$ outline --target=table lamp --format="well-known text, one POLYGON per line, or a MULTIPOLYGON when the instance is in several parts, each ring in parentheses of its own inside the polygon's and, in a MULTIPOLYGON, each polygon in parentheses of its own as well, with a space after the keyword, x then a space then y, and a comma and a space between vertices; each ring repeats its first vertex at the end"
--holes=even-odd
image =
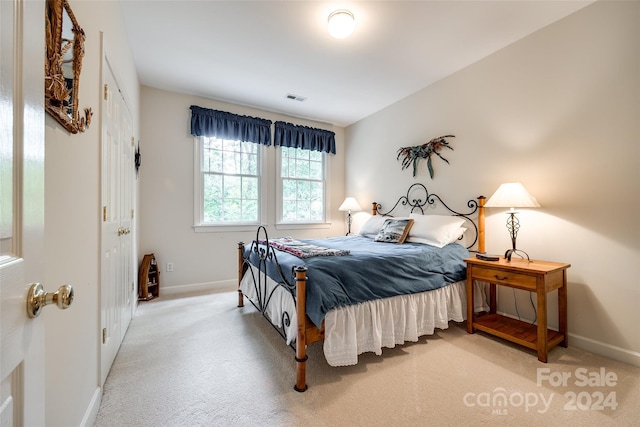
POLYGON ((361 211, 361 208, 357 201, 352 197, 347 197, 337 210, 342 211, 347 211, 348 213, 347 221, 348 225, 348 229, 347 236, 351 234, 351 226, 352 222, 351 211, 361 211))
POLYGON ((507 229, 509 230, 512 243, 512 248, 506 251, 504 257, 510 262, 513 254, 517 254, 524 258, 522 255, 523 253, 529 261, 529 257, 527 253, 516 248, 516 241, 517 233, 520 227, 519 221, 517 217, 515 208, 530 208, 541 207, 536 199, 528 193, 524 186, 520 183, 503 183, 497 190, 487 201, 484 206, 487 207, 503 207, 510 208, 506 225, 507 229))

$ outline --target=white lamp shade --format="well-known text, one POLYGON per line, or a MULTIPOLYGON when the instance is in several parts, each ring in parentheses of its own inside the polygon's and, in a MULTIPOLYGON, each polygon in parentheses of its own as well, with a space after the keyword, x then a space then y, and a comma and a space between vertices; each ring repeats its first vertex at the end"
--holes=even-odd
POLYGON ((347 197, 337 210, 342 211, 361 211, 361 207, 358 203, 355 198, 351 197, 347 197))
POLYGON ((328 20, 328 31, 332 37, 340 39, 348 37, 355 30, 355 23, 354 16, 349 10, 336 10, 329 15, 328 20))
POLYGON ((487 201, 484 206, 487 207, 530 208, 541 207, 533 195, 530 195, 521 183, 503 183, 497 190, 487 201))

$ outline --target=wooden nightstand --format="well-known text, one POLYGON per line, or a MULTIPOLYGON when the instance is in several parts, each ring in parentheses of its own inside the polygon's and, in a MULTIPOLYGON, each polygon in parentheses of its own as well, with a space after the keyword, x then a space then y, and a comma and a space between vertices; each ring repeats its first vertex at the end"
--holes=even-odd
POLYGON ((503 338, 537 351, 539 361, 546 363, 548 350, 559 344, 564 347, 568 347, 567 324, 567 290, 566 271, 570 264, 543 261, 515 259, 508 261, 501 257, 499 261, 485 261, 475 258, 466 258, 467 268, 467 332, 472 333, 478 330, 503 338), (496 314, 496 285, 510 287, 535 292, 537 296, 537 325, 496 314), (490 283, 490 312, 476 317, 474 311, 474 279, 490 283), (547 293, 557 289, 558 293, 559 332, 547 329, 547 293))

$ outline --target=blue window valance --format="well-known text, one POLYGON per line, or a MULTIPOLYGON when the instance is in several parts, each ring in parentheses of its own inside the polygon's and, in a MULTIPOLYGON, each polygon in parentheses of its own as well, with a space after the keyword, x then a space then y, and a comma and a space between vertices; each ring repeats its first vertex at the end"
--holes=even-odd
POLYGON ((297 125, 280 121, 275 121, 274 146, 294 147, 308 150, 321 151, 334 154, 336 153, 335 140, 335 133, 330 131, 308 127, 307 126, 297 125))
POLYGON ((191 135, 198 136, 214 137, 222 139, 235 140, 256 143, 269 146, 271 145, 271 126, 272 122, 270 120, 247 116, 239 115, 227 112, 200 107, 192 105, 190 108, 192 112, 191 119, 191 135))

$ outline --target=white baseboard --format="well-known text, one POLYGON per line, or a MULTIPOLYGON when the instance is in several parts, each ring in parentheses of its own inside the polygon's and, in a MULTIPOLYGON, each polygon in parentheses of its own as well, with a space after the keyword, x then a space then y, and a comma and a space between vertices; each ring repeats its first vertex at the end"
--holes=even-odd
POLYGON ((204 293, 226 292, 235 291, 238 289, 238 284, 237 280, 224 280, 226 281, 210 282, 164 287, 161 288, 161 295, 173 296, 189 294, 204 293))
POLYGON ((640 353, 612 345, 601 342, 575 334, 569 333, 569 345, 615 360, 635 366, 640 368, 640 353))
MULTIPOLYGON (((618 361, 635 366, 640 367, 640 353, 598 341, 572 333, 569 333, 569 345, 618 361)), ((499 314, 516 319, 518 318, 508 313, 498 312, 499 314)), ((534 322, 530 319, 522 318, 520 320, 531 323, 534 322)), ((558 328, 548 324, 549 329, 557 331, 558 328)))
POLYGON ((95 424, 100 405, 102 396, 102 387, 96 387, 92 397, 83 417, 80 424, 81 427, 90 426, 96 425, 95 424))

